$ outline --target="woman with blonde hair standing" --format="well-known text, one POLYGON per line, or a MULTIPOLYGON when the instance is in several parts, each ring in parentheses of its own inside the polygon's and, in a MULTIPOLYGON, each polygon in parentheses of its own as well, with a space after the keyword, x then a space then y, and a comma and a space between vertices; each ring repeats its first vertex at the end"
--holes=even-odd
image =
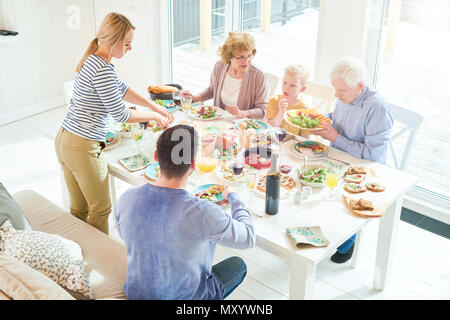
POLYGON ((104 233, 109 234, 108 218, 111 211, 111 203, 109 191, 108 166, 103 153, 110 114, 118 123, 134 123, 155 120, 159 127, 164 128, 170 124, 171 116, 166 110, 136 93, 117 77, 114 66, 111 62, 112 58, 120 59, 131 49, 135 28, 125 16, 115 13, 110 13, 104 19, 99 28, 97 36, 92 42, 77 67, 73 93, 68 111, 58 132, 55 142, 56 154, 63 170, 65 179, 70 196, 70 210, 71 214, 87 222, 104 233), (135 111, 126 107, 124 101, 143 106, 148 107, 149 111, 135 111))
POLYGON ((245 118, 260 119, 264 118, 269 96, 268 84, 266 80, 264 72, 251 63, 256 53, 255 40, 250 34, 242 32, 230 32, 225 42, 218 50, 222 60, 217 62, 211 75, 209 87, 197 95, 193 95, 193 102, 213 99, 214 105, 226 110, 231 114, 239 118, 245 118))

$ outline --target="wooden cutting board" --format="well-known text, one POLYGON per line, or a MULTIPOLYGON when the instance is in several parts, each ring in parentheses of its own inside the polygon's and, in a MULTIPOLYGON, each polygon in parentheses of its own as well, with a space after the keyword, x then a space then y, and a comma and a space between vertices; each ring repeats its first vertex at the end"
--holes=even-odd
MULTIPOLYGON (((354 214, 361 217, 370 218, 378 218, 383 216, 385 212, 386 208, 386 206, 384 205, 377 207, 372 211, 366 210, 355 210, 350 207, 350 200, 355 200, 343 195, 344 202, 349 210, 354 214)), ((365 197, 360 197, 363 198, 365 197)))

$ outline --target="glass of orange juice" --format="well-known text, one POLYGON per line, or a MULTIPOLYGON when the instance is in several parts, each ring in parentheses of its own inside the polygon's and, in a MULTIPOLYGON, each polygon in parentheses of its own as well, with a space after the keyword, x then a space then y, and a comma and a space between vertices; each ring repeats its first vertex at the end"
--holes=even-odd
POLYGON ((214 170, 217 166, 218 162, 217 158, 216 158, 212 156, 203 156, 205 157, 200 157, 197 161, 197 168, 201 171, 206 172, 210 172, 214 170))
POLYGON ((245 174, 245 179, 247 187, 247 199, 251 199, 252 197, 252 190, 254 190, 256 185, 256 181, 257 175, 255 172, 250 171, 245 174))
POLYGON ((339 184, 339 173, 337 169, 332 167, 328 167, 326 171, 326 185, 330 191, 329 190, 328 197, 326 197, 330 200, 334 198, 335 191, 339 184))
POLYGON ((199 151, 200 155, 197 159, 197 169, 203 172, 209 172, 214 171, 218 164, 218 160, 212 152, 212 148, 215 144, 215 136, 209 136, 207 137, 203 137, 201 141, 199 151))
POLYGON ((187 118, 189 113, 191 109, 192 101, 192 96, 190 95, 183 94, 181 101, 181 106, 185 116, 185 118, 187 118))

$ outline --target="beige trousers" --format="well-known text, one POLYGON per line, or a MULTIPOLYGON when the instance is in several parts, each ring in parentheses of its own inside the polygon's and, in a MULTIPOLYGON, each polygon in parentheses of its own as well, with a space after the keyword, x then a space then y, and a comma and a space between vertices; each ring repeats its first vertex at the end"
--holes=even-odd
POLYGON ((109 191, 109 182, 107 162, 102 151, 104 147, 100 142, 86 139, 60 128, 55 140, 55 147, 58 160, 63 170, 66 183, 70 196, 70 211, 72 215, 88 223, 106 234, 110 233, 109 232, 108 218, 111 211, 111 201, 109 191))

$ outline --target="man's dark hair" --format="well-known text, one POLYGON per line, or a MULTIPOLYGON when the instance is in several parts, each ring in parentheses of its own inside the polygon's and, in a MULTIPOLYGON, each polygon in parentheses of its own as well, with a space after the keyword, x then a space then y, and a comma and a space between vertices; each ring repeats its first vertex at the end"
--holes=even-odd
POLYGON ((167 129, 161 134, 157 141, 157 156, 161 172, 164 175, 168 178, 180 178, 188 171, 196 156, 198 143, 198 134, 192 126, 184 125, 178 125, 167 129))

